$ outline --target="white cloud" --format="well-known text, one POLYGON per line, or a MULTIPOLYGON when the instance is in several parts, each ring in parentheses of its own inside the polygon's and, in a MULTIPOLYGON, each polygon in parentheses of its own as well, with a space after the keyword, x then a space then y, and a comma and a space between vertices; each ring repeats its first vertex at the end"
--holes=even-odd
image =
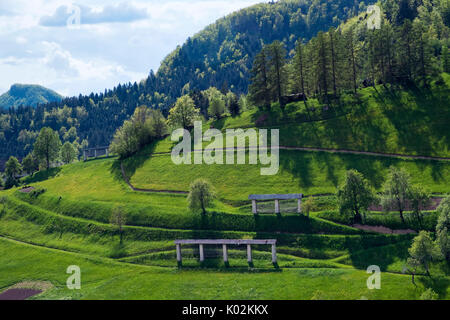
POLYGON ((139 81, 146 76, 151 69, 156 70, 165 56, 191 36, 219 18, 238 9, 257 3, 259 0, 136 0, 132 1, 118 0, 0 0, 0 84, 0 92, 8 90, 12 83, 35 83, 47 86, 65 95, 87 94, 114 87, 119 83, 139 81), (81 8, 81 26, 78 30, 65 27, 69 14, 67 10, 73 3, 81 8), (55 25, 61 27, 50 27, 41 25, 55 25))
POLYGON ((136 7, 132 4, 124 2, 114 5, 108 5, 99 9, 83 5, 65 5, 58 7, 52 15, 43 16, 40 20, 40 25, 48 27, 57 27, 66 26, 69 19, 74 17, 78 17, 81 24, 119 23, 125 23, 148 18, 148 15, 146 11, 136 7))

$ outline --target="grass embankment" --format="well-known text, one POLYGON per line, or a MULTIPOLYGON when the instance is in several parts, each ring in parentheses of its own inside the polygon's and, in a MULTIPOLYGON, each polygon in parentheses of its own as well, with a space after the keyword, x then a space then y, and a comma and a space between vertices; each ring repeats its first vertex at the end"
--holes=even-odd
MULTIPOLYGON (((298 233, 357 234, 362 232, 319 218, 312 217, 307 218, 303 215, 296 214, 272 215, 234 214, 219 212, 210 212, 206 215, 191 212, 185 213, 156 211, 154 207, 146 206, 133 206, 122 209, 127 213, 127 225, 149 227, 173 229, 232 231, 265 232, 283 232, 298 233)), ((66 216, 76 217, 103 223, 109 223, 113 204, 96 203, 91 207, 88 202, 79 202, 68 200, 59 200, 58 198, 41 195, 37 199, 23 194, 17 193, 18 197, 28 203, 38 207, 53 211, 66 216)))
MULTIPOLYGON (((293 256, 315 259, 329 259, 376 246, 382 246, 410 239, 410 236, 379 235, 349 235, 316 235, 267 232, 227 232, 191 230, 174 230, 157 228, 125 227, 124 246, 118 246, 118 238, 117 229, 110 225, 89 220, 64 216, 25 203, 19 200, 10 197, 7 203, 7 207, 1 218, 0 233, 19 240, 36 244, 70 251, 116 257, 133 255, 164 250, 173 249, 173 240, 180 238, 274 238, 278 240, 279 252, 293 256)), ((257 250, 269 250, 263 246, 257 250)))

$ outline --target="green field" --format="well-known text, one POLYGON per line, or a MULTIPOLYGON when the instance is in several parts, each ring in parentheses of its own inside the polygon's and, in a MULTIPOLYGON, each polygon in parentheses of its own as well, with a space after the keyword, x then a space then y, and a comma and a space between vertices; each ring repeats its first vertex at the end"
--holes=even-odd
MULTIPOLYGON (((253 216, 246 197, 249 192, 275 191, 295 192, 303 189, 289 172, 281 171, 279 184, 264 184, 255 189, 237 182, 237 176, 247 176, 258 183, 264 181, 251 166, 216 166, 221 173, 216 177, 224 184, 216 183, 219 194, 224 190, 236 190, 222 195, 204 217, 187 209, 186 196, 163 193, 141 193, 131 191, 122 178, 118 159, 111 158, 78 163, 34 175, 26 180, 27 184, 46 191, 39 195, 21 193, 17 190, 2 192, 8 199, 0 216, 0 252, 14 252, 13 259, 2 253, 0 287, 5 288, 23 281, 50 281, 55 287, 36 299, 70 299, 181 299, 187 296, 197 299, 361 299, 418 299, 425 288, 431 287, 444 299, 449 299, 447 271, 441 264, 433 267, 434 278, 421 277, 417 289, 412 285, 410 276, 400 274, 407 258, 407 252, 412 236, 369 234, 342 224, 326 211, 314 212, 309 219, 295 214, 253 216), (238 248, 230 249, 230 268, 225 267, 219 254, 201 265, 198 261, 198 251, 193 246, 184 248, 184 267, 180 271, 177 267, 173 240, 190 238, 274 238, 278 240, 278 270, 271 265, 269 248, 255 246, 253 270, 247 265, 244 249, 238 248), (128 213, 128 222, 125 228, 124 244, 120 245, 117 230, 109 224, 110 211, 117 205, 122 205, 128 213), (73 264, 80 265, 83 273, 82 291, 70 291, 64 288, 66 267, 73 264), (364 270, 371 264, 379 265, 383 272, 383 290, 367 290, 365 284, 368 276, 364 270)), ((148 158, 135 172, 130 181, 137 184, 141 176, 152 177, 152 184, 143 186, 161 189, 173 188, 188 189, 188 182, 200 175, 213 180, 214 170, 205 165, 198 169, 194 167, 180 175, 167 155, 148 158)), ((437 192, 447 192, 448 166, 444 163, 428 161, 392 160, 397 164, 408 169, 416 180, 427 179, 437 192), (445 170, 434 181, 432 171, 445 170)), ((299 155, 313 160, 318 167, 311 166, 314 186, 310 188, 310 194, 317 192, 335 192, 335 184, 322 185, 328 176, 319 169, 322 156, 326 156, 341 164, 355 156, 354 164, 361 163, 361 156, 324 154, 293 151, 281 154, 301 163, 299 155)), ((365 161, 386 170, 391 160, 367 157, 365 161)), ((325 210, 334 208, 336 202, 330 197, 324 197, 319 207, 325 210)), ((347 168, 344 164, 338 171, 339 175, 347 168)))
POLYGON ((200 177, 206 178, 213 183, 218 190, 219 197, 226 200, 243 201, 247 199, 249 194, 281 193, 302 193, 307 195, 335 193, 337 187, 342 181, 346 170, 356 169, 365 175, 376 189, 380 189, 390 166, 406 169, 412 176, 415 183, 422 182, 434 193, 446 193, 450 191, 450 162, 442 162, 423 160, 417 161, 358 155, 349 155, 333 154, 322 152, 309 152, 280 150, 280 170, 278 174, 273 176, 260 176, 260 166, 242 165, 238 166, 222 165, 186 165, 178 166, 173 163, 170 155, 161 155, 149 156, 146 161, 138 165, 130 181, 135 187, 162 190, 182 190, 187 191, 191 182, 200 177))
MULTIPOLYGON (((174 268, 165 268, 135 265, 43 248, 15 242, 10 240, 0 239, 0 258, 2 269, 2 276, 0 280, 0 288, 5 288, 20 281, 33 280, 42 280, 51 281, 55 288, 38 297, 44 299, 187 299, 260 299, 345 299, 356 300, 364 297, 368 299, 417 299, 424 286, 428 286, 426 279, 420 279, 418 289, 413 286, 408 276, 387 273, 382 276, 382 290, 368 290, 366 286, 367 274, 363 271, 344 268, 337 269, 319 268, 284 269, 280 272, 266 271, 253 272, 244 270, 240 271, 189 270, 178 271, 174 268), (78 291, 70 291, 64 286, 67 278, 66 267, 75 264, 80 266, 82 274, 82 289, 78 291), (9 252, 14 252, 14 260, 9 257, 9 252)), ((442 292, 442 298, 446 297, 448 293, 442 292)))
MULTIPOLYGON (((419 299, 425 288, 431 288, 443 299, 450 299, 448 265, 433 262, 431 279, 419 270, 416 287, 412 284, 410 275, 403 274, 413 235, 379 234, 366 232, 352 227, 347 219, 338 213, 335 194, 348 169, 357 169, 365 176, 376 190, 380 191, 390 165, 410 172, 413 183, 420 183, 436 196, 450 193, 450 161, 425 160, 312 151, 280 150, 280 170, 276 176, 260 176, 261 165, 174 165, 169 152, 174 143, 167 138, 150 146, 122 162, 114 157, 86 161, 39 172, 23 180, 23 184, 35 187, 37 191, 26 194, 17 189, 0 192, 0 197, 6 197, 5 203, 0 205, 0 291, 21 282, 49 281, 54 287, 33 299, 348 299, 419 299), (210 248, 205 263, 199 263, 198 247, 188 246, 183 247, 183 267, 178 269, 174 243, 175 239, 277 239, 278 266, 272 266, 270 248, 255 245, 253 265, 248 265, 244 248, 230 247, 230 267, 223 264, 220 249, 210 248), (273 203, 260 203, 260 209, 265 213, 256 217, 252 214, 248 194, 299 193, 315 197, 316 208, 309 217, 294 213, 291 208, 295 203, 283 202, 281 215, 271 214, 273 203), (189 210, 186 194, 154 192, 158 190, 188 191, 191 183, 198 178, 205 178, 213 184, 218 195, 206 216, 189 210), (68 265, 79 265, 82 272, 82 290, 71 291, 65 287, 68 265), (111 211, 120 206, 127 214, 127 224, 124 228, 124 241, 120 245, 118 229, 110 224, 111 211), (366 268, 371 265, 379 265, 382 272, 382 290, 368 290, 366 268), (138 188, 154 190, 150 192, 133 192, 122 176, 121 163, 131 183, 138 188)), ((287 123, 275 108, 266 127, 281 127, 281 144, 288 146, 336 148, 417 155, 448 157, 448 131, 443 123, 447 109, 442 105, 446 88, 434 89, 432 96, 420 96, 413 92, 406 92, 400 97, 391 96, 380 87, 376 93, 373 88, 360 91, 361 103, 348 102, 347 106, 325 121, 287 123), (445 113, 434 112, 423 118, 424 110, 432 105, 445 113), (411 137, 430 136, 428 145, 411 137), (410 122, 418 123, 421 129, 410 126, 410 122)), ((372 212, 367 214, 366 224, 374 226, 382 225, 393 229, 418 228, 412 215, 406 212, 407 224, 403 225, 397 213, 372 212)), ((235 118, 225 118, 210 125, 222 129, 242 127, 252 128, 263 111, 250 110, 235 118)), ((303 104, 294 104, 287 107, 286 118, 304 120, 307 114, 303 104)), ((423 228, 433 231, 437 221, 437 212, 426 212, 423 228)), ((309 104, 322 108, 316 100, 309 104)))

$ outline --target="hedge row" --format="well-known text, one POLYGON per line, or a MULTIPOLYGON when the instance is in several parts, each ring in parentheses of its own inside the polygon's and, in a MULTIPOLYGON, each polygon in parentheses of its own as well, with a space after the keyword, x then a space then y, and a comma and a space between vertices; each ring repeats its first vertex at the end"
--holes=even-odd
MULTIPOLYGON (((156 241, 182 239, 237 239, 250 238, 261 239, 278 239, 278 245, 297 247, 340 250, 360 250, 376 246, 380 246, 410 239, 409 235, 402 236, 388 235, 321 235, 257 232, 216 231, 198 230, 184 230, 153 228, 125 226, 124 231, 125 239, 145 241, 156 241)), ((10 213, 21 217, 36 224, 43 226, 45 232, 52 233, 70 232, 80 234, 106 236, 114 236, 118 233, 117 228, 111 225, 86 220, 79 218, 68 217, 40 208, 31 205, 13 197, 8 197, 7 204, 7 209, 10 213)))
MULTIPOLYGON (((308 218, 302 215, 285 215, 281 216, 271 215, 231 214, 220 212, 210 212, 206 215, 195 213, 183 213, 177 214, 173 213, 156 212, 154 208, 130 204, 123 209, 127 211, 127 221, 129 225, 146 227, 195 230, 237 231, 252 232, 278 232, 297 233, 316 234, 320 233, 327 234, 362 234, 362 231, 318 218, 308 218)), ((16 194, 19 198, 31 204, 68 216, 86 219, 108 224, 114 204, 100 202, 74 201, 47 196, 42 196, 35 198, 25 194, 16 194)))

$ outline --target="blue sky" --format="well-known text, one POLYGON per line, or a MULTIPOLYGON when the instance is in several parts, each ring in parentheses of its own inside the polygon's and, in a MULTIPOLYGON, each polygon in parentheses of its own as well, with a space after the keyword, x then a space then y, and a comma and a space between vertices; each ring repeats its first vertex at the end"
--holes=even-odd
POLYGON ((217 19, 239 9, 261 2, 261 0, 173 0, 157 1, 153 0, 117 1, 91 0, 87 1, 53 0, 0 0, 0 94, 8 90, 13 83, 41 84, 67 96, 100 92, 107 88, 111 88, 119 83, 139 81, 145 77, 151 69, 157 70, 163 58, 186 39, 217 19))

